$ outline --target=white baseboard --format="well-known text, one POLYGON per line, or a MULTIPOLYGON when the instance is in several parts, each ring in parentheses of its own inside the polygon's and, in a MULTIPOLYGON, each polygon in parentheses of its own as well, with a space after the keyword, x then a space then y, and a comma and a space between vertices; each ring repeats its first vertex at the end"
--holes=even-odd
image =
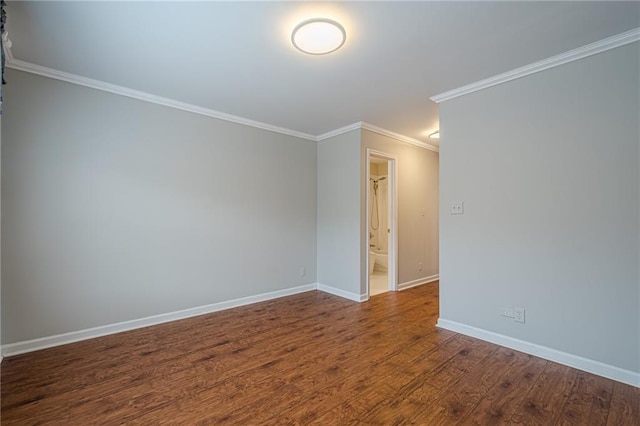
POLYGON ((404 290, 424 284, 430 283, 439 280, 439 274, 434 275, 410 281, 404 283, 398 284, 398 291, 400 291, 404 290))
POLYGON ((605 364, 601 362, 593 360, 514 338, 445 319, 439 318, 437 323, 437 327, 445 329, 476 338, 516 350, 545 359, 600 376, 637 387, 640 387, 640 373, 605 364))
POLYGON ((317 283, 317 290, 325 292, 334 295, 358 302, 362 302, 368 300, 366 294, 360 295, 353 293, 340 289, 323 284, 317 283))
POLYGON ((138 319, 81 330, 19 342, 2 345, 1 350, 0 363, 4 356, 11 356, 99 337, 159 324, 233 308, 309 291, 318 290, 354 301, 361 302, 368 300, 367 295, 360 295, 322 284, 314 283, 292 288, 226 301, 138 319))
POLYGON ((317 287, 315 283, 287 289, 226 301, 143 318, 72 332, 25 341, 2 345, 2 355, 7 356, 15 355, 103 336, 163 323, 187 318, 255 303, 309 291, 316 290, 317 287))

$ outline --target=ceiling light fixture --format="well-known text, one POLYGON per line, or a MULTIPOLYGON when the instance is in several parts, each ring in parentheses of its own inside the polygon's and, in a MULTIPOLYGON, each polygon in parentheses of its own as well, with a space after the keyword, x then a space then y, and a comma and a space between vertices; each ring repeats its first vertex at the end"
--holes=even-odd
POLYGON ((435 131, 435 132, 430 134, 429 137, 431 139, 439 139, 440 137, 439 130, 435 131))
POLYGON ((344 27, 337 22, 326 18, 314 18, 299 23, 294 29, 291 36, 291 40, 294 46, 299 50, 305 53, 313 55, 324 55, 335 51, 344 45, 346 38, 346 33, 344 27))

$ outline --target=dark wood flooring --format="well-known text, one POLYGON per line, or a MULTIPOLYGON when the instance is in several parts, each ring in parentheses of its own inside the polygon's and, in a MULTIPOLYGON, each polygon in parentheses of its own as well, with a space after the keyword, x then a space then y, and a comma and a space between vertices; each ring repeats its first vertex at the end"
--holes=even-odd
POLYGON ((586 425, 640 425, 640 389, 435 327, 438 311, 438 282, 397 293, 386 293, 360 305, 322 292, 310 292, 230 310, 7 358, 1 366, 1 425, 54 424, 58 425, 123 424, 212 424, 265 425, 273 424, 366 425, 418 424, 423 425, 477 424, 586 425))

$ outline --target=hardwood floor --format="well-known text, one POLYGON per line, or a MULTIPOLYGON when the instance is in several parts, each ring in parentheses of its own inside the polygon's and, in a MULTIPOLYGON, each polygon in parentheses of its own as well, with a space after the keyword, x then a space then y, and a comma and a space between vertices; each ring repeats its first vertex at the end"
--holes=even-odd
POLYGON ((640 390, 548 361, 434 327, 438 314, 438 282, 397 293, 384 293, 361 305, 321 292, 312 292, 8 358, 1 365, 2 425, 59 424, 216 424, 265 425, 270 424, 373 425, 410 424, 433 425, 465 424, 600 425, 640 425, 640 390))

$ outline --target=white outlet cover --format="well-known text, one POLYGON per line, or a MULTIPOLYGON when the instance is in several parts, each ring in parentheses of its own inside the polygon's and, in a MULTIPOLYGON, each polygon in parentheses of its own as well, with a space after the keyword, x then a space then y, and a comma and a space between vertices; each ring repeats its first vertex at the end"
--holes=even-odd
POLYGON ((458 202, 460 203, 455 203, 451 204, 451 206, 450 213, 453 215, 460 215, 464 214, 464 203, 462 202, 458 202))

